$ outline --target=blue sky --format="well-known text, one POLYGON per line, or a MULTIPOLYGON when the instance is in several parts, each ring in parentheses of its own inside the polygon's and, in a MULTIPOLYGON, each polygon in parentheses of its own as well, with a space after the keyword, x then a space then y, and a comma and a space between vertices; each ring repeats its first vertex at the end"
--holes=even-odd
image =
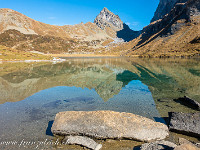
POLYGON ((57 25, 70 25, 77 24, 81 22, 93 22, 95 18, 104 7, 107 7, 111 11, 120 17, 122 21, 126 23, 134 30, 141 30, 144 26, 148 25, 158 5, 159 0, 0 0, 0 8, 9 8, 17 11, 26 15, 31 18, 48 24, 57 25))

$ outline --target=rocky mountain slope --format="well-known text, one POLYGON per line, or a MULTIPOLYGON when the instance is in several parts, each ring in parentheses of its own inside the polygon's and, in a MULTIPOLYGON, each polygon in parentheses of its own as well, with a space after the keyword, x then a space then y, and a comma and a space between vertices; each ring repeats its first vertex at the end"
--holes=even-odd
POLYGON ((40 22, 32 19, 16 11, 9 9, 0 9, 0 31, 1 33, 7 30, 12 29, 19 31, 24 34, 29 34, 44 35, 42 36, 49 35, 58 37, 71 38, 76 38, 74 37, 80 38, 86 36, 93 36, 100 33, 104 33, 102 30, 95 26, 95 24, 89 23, 84 24, 82 23, 76 25, 70 26, 72 25, 59 26, 51 25, 40 22))
POLYGON ((94 21, 95 24, 103 30, 107 28, 105 27, 111 27, 113 30, 118 31, 123 29, 123 23, 119 17, 120 16, 116 15, 108 10, 107 8, 103 8, 103 9, 100 13, 96 18, 94 21))
MULTIPOLYGON (((114 40, 118 35, 118 31, 124 31, 124 25, 120 18, 106 8, 104 8, 97 17, 93 23, 89 22, 85 24, 83 23, 72 25, 58 26, 46 24, 32 19, 20 13, 10 9, 0 9, 0 44, 2 45, 20 50, 33 51, 37 51, 45 53, 98 53, 104 50, 105 46, 114 40)), ((131 32, 132 31, 126 24, 126 33, 128 29, 129 34, 125 36, 121 34, 123 36, 118 36, 121 38, 125 37, 125 41, 133 39, 133 33, 135 34, 135 32, 131 32)))
MULTIPOLYGON (((198 56, 200 53, 200 45, 199 41, 200 35, 200 0, 188 0, 184 3, 177 3, 180 1, 177 1, 171 11, 162 18, 153 22, 149 25, 143 28, 142 33, 137 39, 135 39, 127 44, 121 45, 117 49, 125 49, 123 54, 130 56, 153 57, 162 57, 179 56, 177 57, 186 56, 198 56)), ((159 6, 162 4, 163 0, 161 0, 159 6)), ((154 18, 159 17, 155 14, 154 18)), ((168 5, 167 7, 163 9, 167 9, 168 5)), ((167 0, 164 1, 167 2, 167 0)))
POLYGON ((152 18, 151 22, 153 22, 157 20, 161 19, 170 12, 177 2, 178 3, 184 3, 188 0, 160 0, 160 2, 157 8, 153 18, 152 18))
POLYGON ((75 25, 55 26, 36 21, 20 13, 10 9, 0 9, 0 44, 15 49, 29 51, 38 51, 44 53, 51 53, 72 54, 76 53, 87 54, 96 54, 133 56, 148 57, 167 57, 176 56, 180 57, 185 56, 198 56, 200 53, 200 42, 199 44, 200 36, 200 4, 199 0, 160 0, 159 5, 151 22, 148 26, 144 27, 142 31, 133 31, 116 15, 106 8, 101 11, 99 15, 95 18, 94 23, 89 22, 85 24, 82 23, 75 25))
POLYGON ((32 19, 20 13, 10 9, 0 9, 0 44, 13 48, 13 47, 20 50, 31 50, 53 53, 63 53, 61 52, 70 53, 75 51, 79 53, 81 48, 87 52, 91 50, 89 49, 95 50, 93 49, 104 47, 102 43, 115 37, 110 36, 103 30, 98 27, 94 24, 89 22, 85 24, 81 23, 76 25, 56 26, 43 23, 32 19), (32 45, 39 44, 37 48, 32 45), (54 43, 50 43, 51 40, 54 43), (55 51, 51 51, 52 48, 55 51), (87 47, 87 50, 84 48, 87 47))

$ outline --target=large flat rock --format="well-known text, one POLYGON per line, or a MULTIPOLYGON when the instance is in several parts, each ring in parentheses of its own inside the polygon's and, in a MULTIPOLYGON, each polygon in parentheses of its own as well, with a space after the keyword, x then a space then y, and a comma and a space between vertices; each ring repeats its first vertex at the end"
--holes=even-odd
POLYGON ((53 134, 64 135, 84 135, 92 137, 104 139, 109 138, 119 138, 117 139, 124 138, 133 139, 143 141, 161 140, 166 138, 169 135, 168 128, 165 124, 159 123, 147 118, 133 114, 129 113, 109 111, 68 111, 64 112, 61 112, 56 115, 55 120, 51 129, 53 134))

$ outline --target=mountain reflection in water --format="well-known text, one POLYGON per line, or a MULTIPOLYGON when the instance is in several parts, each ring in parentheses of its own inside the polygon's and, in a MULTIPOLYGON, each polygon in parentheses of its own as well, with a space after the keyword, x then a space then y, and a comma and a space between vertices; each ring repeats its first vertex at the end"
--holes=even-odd
POLYGON ((69 59, 65 62, 54 64, 46 62, 40 63, 4 63, 0 64, 0 111, 2 112, 0 116, 1 123, 0 134, 2 139, 31 138, 46 138, 46 130, 48 123, 54 119, 56 113, 63 111, 81 111, 104 110, 110 110, 134 113, 157 120, 160 116, 166 116, 169 111, 195 112, 193 110, 173 101, 173 99, 186 95, 199 101, 200 95, 200 61, 193 59, 137 59, 115 58, 89 58, 87 59, 75 58, 69 59))
POLYGON ((106 101, 118 94, 123 87, 133 80, 140 80, 143 84, 147 85, 155 98, 156 99, 165 97, 172 98, 184 95, 187 95, 199 99, 200 83, 200 60, 185 59, 181 60, 182 59, 135 59, 129 60, 121 58, 98 58, 93 59, 69 59, 65 62, 57 64, 43 63, 24 64, 24 66, 20 63, 0 64, 1 68, 0 79, 0 94, 1 92, 0 103, 19 101, 24 99, 42 90, 58 86, 67 86, 72 87, 72 86, 91 89, 94 89, 104 101, 106 101))

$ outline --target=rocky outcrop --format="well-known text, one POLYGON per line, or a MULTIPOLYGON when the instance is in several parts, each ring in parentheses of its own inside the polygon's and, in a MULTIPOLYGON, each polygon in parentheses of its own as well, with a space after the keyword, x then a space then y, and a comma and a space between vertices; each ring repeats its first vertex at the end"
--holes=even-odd
POLYGON ((107 28, 111 28, 109 29, 116 31, 116 35, 118 38, 122 38, 123 40, 128 42, 138 37, 140 33, 140 31, 133 31, 133 30, 129 28, 129 26, 122 22, 118 15, 116 15, 112 12, 110 11, 106 8, 104 8, 96 18, 94 21, 94 22, 97 26, 103 30, 108 31, 107 28))
POLYGON ((124 138, 133 139, 141 141, 149 141, 158 139, 160 140, 165 138, 169 135, 167 126, 161 123, 155 122, 153 120, 143 117, 129 113, 123 113, 111 111, 93 111, 89 112, 79 111, 68 111, 66 112, 61 112, 56 115, 53 125, 51 129, 53 134, 64 135, 83 135, 102 139, 111 138, 115 138, 119 139, 124 138))
POLYGON ((163 16, 163 18, 152 23, 143 29, 143 36, 147 35, 148 36, 152 35, 156 33, 157 33, 163 29, 165 29, 166 30, 162 33, 164 34, 168 34, 167 33, 173 34, 178 30, 184 25, 184 22, 179 21, 180 23, 177 22, 176 24, 174 23, 178 20, 186 19, 185 20, 185 21, 189 21, 190 20, 192 16, 198 16, 200 11, 200 2, 197 0, 182 0, 184 1, 178 0, 179 3, 175 3, 174 6, 167 14, 168 15, 163 16))
POLYGON ((153 22, 157 20, 161 19, 170 12, 177 2, 178 3, 183 3, 187 1, 188 0, 160 0, 160 1, 155 13, 154 12, 154 16, 151 21, 152 22, 153 22))
POLYGON ((200 55, 198 49, 200 43, 191 44, 191 42, 198 37, 199 28, 200 24, 199 19, 200 15, 200 4, 199 0, 189 0, 185 1, 178 1, 170 11, 160 19, 153 22, 147 26, 143 28, 142 33, 136 41, 133 41, 133 46, 131 50, 126 52, 131 54, 128 55, 135 55, 145 57, 161 57, 180 56, 184 55, 185 56, 189 56, 200 55))
POLYGON ((181 16, 186 7, 186 3, 178 3, 169 13, 168 15, 164 16, 164 18, 151 23, 151 24, 145 27, 144 28, 142 32, 142 39, 141 43, 149 39, 152 35, 157 34, 162 30, 162 33, 160 33, 165 35, 169 33, 170 34, 174 34, 177 30, 181 28, 182 25, 184 25, 184 23, 179 23, 174 25, 176 26, 172 26, 175 21, 181 16), (164 31, 163 29, 165 29, 164 31))
POLYGON ((106 8, 104 7, 102 11, 100 13, 96 18, 94 21, 95 24, 103 30, 107 27, 109 27, 114 30, 117 31, 118 31, 123 29, 123 23, 119 17, 120 16, 116 15, 110 11, 106 8))
POLYGON ((170 130, 179 132, 184 134, 188 134, 192 136, 195 136, 200 137, 200 125, 199 127, 200 121, 200 113, 190 113, 186 114, 177 112, 172 112, 170 113, 169 114, 170 121, 169 126, 169 128, 170 130))

